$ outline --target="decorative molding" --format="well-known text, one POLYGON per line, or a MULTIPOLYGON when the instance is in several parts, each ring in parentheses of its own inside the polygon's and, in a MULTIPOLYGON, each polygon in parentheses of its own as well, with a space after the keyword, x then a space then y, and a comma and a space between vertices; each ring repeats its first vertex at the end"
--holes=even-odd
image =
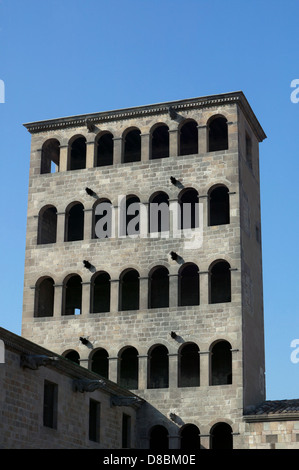
POLYGON ((249 122, 259 141, 261 141, 266 138, 265 134, 242 91, 235 92, 183 100, 137 107, 122 109, 119 110, 87 114, 67 117, 43 121, 32 122, 23 124, 26 129, 32 134, 49 131, 62 129, 70 127, 86 127, 86 121, 89 125, 100 124, 105 122, 137 118, 141 118, 145 116, 164 114, 168 115, 170 106, 175 112, 193 109, 201 109, 216 106, 224 106, 232 104, 238 104, 249 122))

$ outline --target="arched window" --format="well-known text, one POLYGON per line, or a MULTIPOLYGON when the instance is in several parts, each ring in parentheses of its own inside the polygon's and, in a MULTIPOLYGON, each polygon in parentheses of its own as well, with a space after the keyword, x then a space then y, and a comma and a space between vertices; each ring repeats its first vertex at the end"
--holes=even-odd
POLYGON ((85 137, 81 136, 79 136, 70 142, 69 153, 69 170, 73 170, 84 169, 86 166, 86 141, 85 137))
POLYGON ((37 244, 43 244, 56 243, 57 221, 57 211, 56 207, 52 206, 46 206, 40 210, 38 218, 38 231, 37 244))
POLYGON ((150 273, 149 278, 149 308, 164 308, 169 306, 169 272, 167 268, 163 266, 158 266, 153 269, 150 273))
POLYGON ((178 284, 179 306, 186 306, 199 305, 199 271, 198 266, 192 263, 186 263, 180 268, 179 273, 178 281, 179 285, 178 284))
POLYGON ((170 220, 169 213, 169 197, 166 193, 162 192, 158 192, 150 198, 149 205, 149 232, 154 233, 169 232, 169 224, 170 220))
POLYGON ((222 340, 217 342, 212 346, 211 351, 211 385, 225 385, 232 384, 232 359, 231 346, 229 342, 222 340))
POLYGON ((192 188, 188 188, 181 193, 178 198, 179 204, 180 213, 179 222, 179 229, 193 229, 199 227, 199 215, 198 192, 192 188))
POLYGON ((221 260, 214 263, 210 269, 210 303, 218 303, 231 302, 231 275, 230 266, 228 262, 221 260))
POLYGON ((212 427, 210 434, 210 448, 213 449, 233 449, 233 442, 232 429, 230 425, 226 423, 223 422, 219 422, 212 427))
POLYGON ((139 129, 133 129, 128 131, 125 135, 124 140, 124 150, 123 163, 135 162, 141 160, 141 134, 139 129))
POLYGON ((34 317, 49 317, 53 316, 54 300, 54 280, 50 277, 44 277, 37 281, 35 288, 35 302, 34 317))
POLYGON ((148 389, 161 388, 168 388, 169 384, 169 368, 168 349, 163 345, 156 345, 149 350, 148 361, 148 373, 149 371, 148 380, 148 389))
POLYGON ((209 226, 228 224, 230 223, 230 217, 229 192, 227 187, 220 184, 218 187, 212 188, 208 195, 209 205, 209 226))
POLYGON ((95 313, 110 312, 110 275, 106 272, 102 271, 97 273, 92 277, 91 284, 91 313, 95 313))
POLYGON ((121 274, 119 286, 120 292, 119 298, 120 300, 119 310, 122 311, 131 310, 135 310, 139 309, 139 273, 134 269, 128 269, 121 274))
POLYGON ((74 350, 69 350, 69 351, 64 353, 63 356, 67 359, 79 365, 80 365, 80 356, 78 352, 74 350))
POLYGON ((120 226, 119 228, 121 236, 132 235, 138 235, 140 232, 140 201, 138 197, 134 195, 129 195, 121 201, 119 211, 120 209, 120 226))
POLYGON ((168 432, 166 428, 164 426, 160 425, 156 425, 151 429, 150 433, 150 437, 149 448, 152 450, 161 450, 161 451, 169 449, 169 441, 168 432))
POLYGON ((108 378, 108 371, 109 367, 108 362, 108 353, 105 349, 101 348, 100 348, 95 351, 94 352, 91 357, 91 370, 105 378, 108 378))
POLYGON ((181 347, 179 352, 178 373, 178 387, 194 387, 200 385, 200 371, 199 350, 198 346, 194 343, 187 343, 181 347))
POLYGON ((152 133, 151 150, 151 159, 153 159, 169 157, 169 130, 168 126, 164 124, 161 124, 156 127, 155 128, 152 133))
POLYGON ((76 315, 81 314, 82 298, 82 280, 80 276, 75 274, 67 277, 64 282, 64 288, 63 311, 63 315, 76 315))
POLYGON ((112 238, 113 211, 113 207, 111 203, 108 199, 102 199, 99 201, 97 201, 93 208, 93 238, 100 238, 98 239, 107 238, 112 238))
POLYGON ((41 174, 54 173, 59 171, 60 155, 60 142, 56 139, 49 139, 43 144, 41 154, 41 165, 40 172, 41 174))
POLYGON ((180 132, 180 155, 198 154, 198 132, 197 123, 191 120, 182 125, 180 132))
POLYGON ((119 353, 119 384, 123 387, 129 389, 138 389, 138 351, 133 347, 127 347, 119 353))
POLYGON ((213 116, 209 121, 207 126, 208 130, 208 152, 215 151, 224 150, 228 149, 228 132, 227 119, 222 116, 213 116))
POLYGON ((84 232, 84 208, 82 204, 78 202, 74 202, 66 208, 65 225, 65 241, 70 241, 83 240, 84 232))
POLYGON ((96 140, 96 157, 95 166, 97 167, 104 166, 108 166, 113 164, 113 148, 114 150, 113 135, 109 132, 105 132, 100 135, 96 140))
POLYGON ((187 424, 182 427, 180 432, 181 444, 181 449, 186 450, 194 451, 195 450, 199 450, 200 448, 200 432, 197 426, 193 424, 187 424))

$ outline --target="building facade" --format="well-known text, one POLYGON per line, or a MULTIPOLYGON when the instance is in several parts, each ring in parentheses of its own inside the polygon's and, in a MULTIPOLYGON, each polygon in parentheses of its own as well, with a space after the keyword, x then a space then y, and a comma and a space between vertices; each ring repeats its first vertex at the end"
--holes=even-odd
POLYGON ((139 409, 143 401, 130 392, 106 380, 99 379, 98 375, 42 347, 0 327, 0 340, 4 347, 3 359, 0 364, 0 411, 1 415, 0 426, 0 449, 103 449, 128 448, 136 446, 136 422, 139 409))
POLYGON ((265 401, 265 374, 259 168, 259 145, 266 137, 242 91, 226 94, 24 124, 31 135, 31 147, 22 329, 22 336, 71 360, 135 393, 145 401, 140 413, 137 448, 215 448, 223 445, 235 448, 250 447, 246 434, 252 425, 244 421, 244 414, 265 401))

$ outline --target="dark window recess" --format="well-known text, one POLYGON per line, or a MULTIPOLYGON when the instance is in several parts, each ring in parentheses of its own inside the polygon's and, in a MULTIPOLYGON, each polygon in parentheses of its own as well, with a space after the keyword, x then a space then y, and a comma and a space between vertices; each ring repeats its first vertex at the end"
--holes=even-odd
POLYGON ((197 123, 193 121, 188 122, 182 126, 180 133, 180 155, 198 154, 198 134, 197 123))
POLYGON ((46 278, 41 281, 37 283, 36 287, 35 298, 35 317, 49 317, 53 316, 54 302, 54 280, 51 278, 46 278))
POLYGON ((86 166, 86 139, 83 137, 78 137, 72 142, 70 150, 70 158, 69 169, 72 170, 84 169, 86 166))
POLYGON ((198 192, 194 189, 190 188, 183 192, 179 199, 180 214, 179 223, 179 229, 193 229, 199 226, 199 213, 198 196, 198 192))
POLYGON ((89 414, 89 440, 96 442, 100 442, 100 412, 101 404, 98 402, 92 399, 90 399, 89 414))
POLYGON ((149 381, 148 388, 152 389, 155 388, 168 388, 169 384, 169 368, 168 351, 166 347, 162 345, 154 347, 150 353, 149 359, 149 381))
POLYGON ((99 349, 93 354, 92 359, 91 370, 105 378, 108 378, 108 371, 109 367, 108 356, 108 352, 104 349, 99 349))
POLYGON ((128 132, 125 137, 124 146, 124 153, 123 162, 126 163, 132 162, 136 162, 141 160, 141 138, 140 131, 139 129, 135 129, 128 132))
POLYGON ((169 306, 169 273, 166 267, 159 267, 154 269, 150 276, 149 281, 149 308, 164 308, 169 306))
POLYGON ((159 233, 162 232, 169 231, 169 223, 170 219, 169 214, 169 198, 167 194, 163 192, 160 192, 153 197, 150 201, 149 208, 149 232, 159 233))
POLYGON ((47 208, 40 211, 38 221, 38 231, 37 244, 43 244, 56 243, 57 219, 57 212, 56 207, 52 206, 47 208))
POLYGON ((64 307, 64 315, 76 315, 81 313, 82 293, 82 281, 81 276, 75 275, 69 278, 66 282, 64 292, 65 292, 64 307))
POLYGON ((131 448, 131 416, 127 415, 128 414, 123 413, 122 420, 122 448, 131 448))
POLYGON ((189 451, 195 450, 199 450, 200 448, 200 432, 197 426, 192 424, 186 424, 188 425, 184 426, 181 432, 181 449, 189 451))
POLYGON ((110 278, 109 274, 105 272, 101 272, 93 279, 91 287, 92 303, 92 313, 96 313, 109 312, 110 310, 110 278))
POLYGON ((138 389, 138 353, 136 349, 132 347, 127 347, 121 354, 119 358, 120 373, 119 376, 119 382, 122 387, 129 389, 138 389))
POLYGON ((99 137, 96 144, 96 165, 97 167, 104 166, 108 166, 113 164, 113 151, 114 147, 113 138, 112 134, 108 133, 106 133, 99 137))
POLYGON ((83 240, 84 230, 84 206, 80 203, 78 203, 73 205, 67 212, 66 215, 66 232, 65 241, 72 241, 83 240))
POLYGON ((197 266, 193 264, 188 264, 180 269, 178 281, 179 283, 178 296, 179 294, 179 306, 186 306, 199 305, 199 271, 197 266))
POLYGON ((230 223, 230 214, 229 193, 228 188, 224 186, 218 186, 210 192, 209 197, 209 226, 221 225, 230 223))
POLYGON ((153 159, 164 158, 169 157, 169 131, 168 126, 164 125, 161 125, 155 129, 152 134, 152 142, 151 159, 153 159))
POLYGON ((120 205, 120 232, 121 236, 132 235, 138 235, 140 232, 140 201, 138 197, 133 195, 127 197, 126 200, 123 200, 120 205))
POLYGON ((168 433, 167 429, 163 426, 162 425, 158 425, 153 427, 150 433, 150 446, 149 446, 151 450, 161 450, 163 451, 169 449, 169 442, 168 433))
POLYGON ((195 344, 188 344, 183 346, 180 352, 179 361, 179 372, 178 376, 179 380, 179 387, 192 387, 199 386, 200 371, 199 354, 199 347, 195 344))
POLYGON ((218 424, 214 425, 211 431, 211 441, 210 448, 213 449, 222 449, 220 450, 227 449, 233 449, 233 443, 232 428, 226 423, 216 423, 218 424))
POLYGON ((231 302, 231 274, 229 262, 221 261, 215 264, 212 268, 210 272, 210 303, 218 303, 231 302))
POLYGON ((218 341, 213 347, 211 353, 211 370, 212 374, 211 381, 211 385, 225 385, 232 384, 232 359, 231 346, 228 342, 224 341, 218 341))
POLYGON ((80 357, 78 352, 74 350, 72 350, 68 352, 63 356, 67 359, 79 365, 80 365, 80 357))
POLYGON ((252 168, 252 141, 248 134, 246 132, 245 136, 246 160, 250 168, 251 170, 252 168))
POLYGON ((60 155, 60 142, 55 139, 50 139, 43 144, 41 155, 41 167, 40 172, 41 174, 54 173, 59 171, 60 155))
POLYGON ((58 390, 58 385, 48 381, 44 381, 44 392, 43 415, 43 425, 57 430, 57 410, 58 390))
POLYGON ((209 144, 208 147, 208 151, 215 151, 224 150, 228 149, 228 131, 227 122, 226 118, 222 117, 218 117, 216 118, 212 118, 208 126, 208 140, 209 144))
POLYGON ((121 311, 130 310, 137 310, 139 307, 139 273, 135 270, 131 269, 122 275, 120 281, 120 304, 119 308, 121 311))

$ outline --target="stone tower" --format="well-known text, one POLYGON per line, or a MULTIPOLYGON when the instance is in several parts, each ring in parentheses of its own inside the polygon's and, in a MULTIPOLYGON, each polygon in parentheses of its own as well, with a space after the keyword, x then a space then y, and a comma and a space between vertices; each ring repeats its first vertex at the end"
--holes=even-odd
POLYGON ((189 446, 216 447, 224 442, 227 447, 242 448, 244 428, 243 415, 245 409, 265 400, 264 371, 264 344, 259 170, 259 143, 266 137, 242 91, 224 94, 24 124, 31 135, 31 149, 22 330, 22 336, 78 363, 132 390, 146 400, 138 426, 139 448, 185 448, 189 446))

